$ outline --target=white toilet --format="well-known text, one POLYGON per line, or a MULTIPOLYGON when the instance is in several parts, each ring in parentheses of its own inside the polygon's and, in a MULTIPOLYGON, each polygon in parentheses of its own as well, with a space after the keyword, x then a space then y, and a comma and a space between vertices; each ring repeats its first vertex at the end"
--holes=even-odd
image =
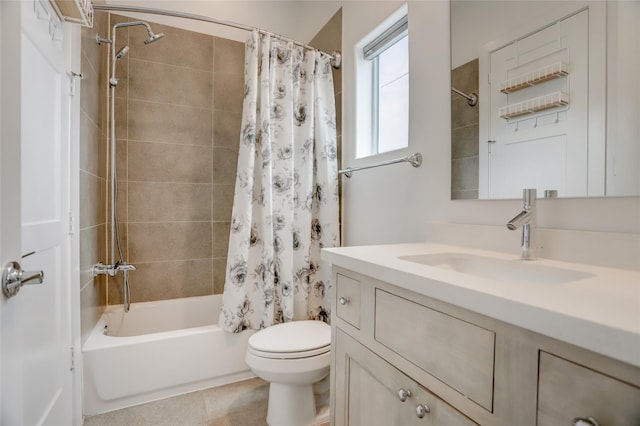
POLYGON ((312 424, 316 416, 316 409, 313 388, 313 384, 325 378, 329 374, 330 356, 331 328, 325 322, 309 320, 284 323, 272 326, 255 333, 249 338, 246 356, 246 363, 257 376, 270 383, 267 422, 271 426, 306 426, 312 424))

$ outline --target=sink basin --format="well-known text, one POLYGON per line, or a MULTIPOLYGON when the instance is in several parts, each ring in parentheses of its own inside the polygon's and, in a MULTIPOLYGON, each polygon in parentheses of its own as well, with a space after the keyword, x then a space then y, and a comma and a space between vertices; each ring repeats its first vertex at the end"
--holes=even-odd
POLYGON ((559 284, 575 281, 594 276, 589 273, 567 269, 537 264, 530 261, 512 260, 462 253, 434 253, 399 257, 400 259, 483 278, 512 283, 529 284, 559 284))

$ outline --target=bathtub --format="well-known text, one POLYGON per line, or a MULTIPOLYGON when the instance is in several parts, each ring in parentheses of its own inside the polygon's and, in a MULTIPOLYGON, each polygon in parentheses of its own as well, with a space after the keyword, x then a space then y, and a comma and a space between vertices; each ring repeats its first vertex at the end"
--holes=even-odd
POLYGON ((254 376, 245 363, 245 353, 251 330, 237 334, 229 334, 216 325, 223 296, 213 295, 155 302, 133 303, 129 312, 125 314, 122 305, 108 307, 83 346, 84 415, 92 415, 249 378, 254 376))

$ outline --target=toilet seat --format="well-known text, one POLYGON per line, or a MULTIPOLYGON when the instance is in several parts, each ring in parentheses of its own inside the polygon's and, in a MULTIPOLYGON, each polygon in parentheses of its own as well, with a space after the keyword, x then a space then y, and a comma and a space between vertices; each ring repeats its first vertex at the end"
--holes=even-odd
POLYGON ((305 358, 320 355, 330 351, 331 341, 331 327, 324 322, 312 320, 306 321, 297 321, 279 324, 262 330, 251 336, 248 343, 248 352, 259 357, 273 359, 288 359, 305 358))

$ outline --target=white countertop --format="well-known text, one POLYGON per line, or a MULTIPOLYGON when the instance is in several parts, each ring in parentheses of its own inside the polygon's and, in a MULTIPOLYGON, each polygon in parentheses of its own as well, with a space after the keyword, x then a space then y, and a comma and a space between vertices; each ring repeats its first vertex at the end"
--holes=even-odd
POLYGON ((441 268, 400 259, 398 257, 434 253, 464 253, 517 261, 517 256, 496 252, 430 243, 418 243, 334 248, 322 250, 322 259, 330 263, 463 308, 569 343, 636 366, 640 367, 640 272, 540 259, 531 263, 585 272, 593 276, 575 281, 557 284, 516 284, 473 276, 441 268))

